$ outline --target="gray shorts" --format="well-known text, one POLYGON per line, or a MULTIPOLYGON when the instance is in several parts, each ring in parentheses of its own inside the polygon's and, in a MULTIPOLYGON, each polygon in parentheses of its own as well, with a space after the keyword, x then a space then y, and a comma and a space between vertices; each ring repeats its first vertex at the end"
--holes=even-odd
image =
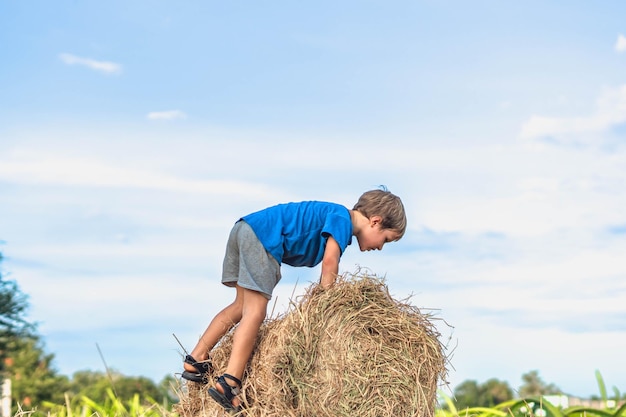
POLYGON ((245 221, 240 220, 233 227, 229 236, 223 263, 222 284, 232 287, 236 286, 260 292, 268 299, 271 299, 273 290, 281 278, 279 263, 263 246, 250 226, 245 221))

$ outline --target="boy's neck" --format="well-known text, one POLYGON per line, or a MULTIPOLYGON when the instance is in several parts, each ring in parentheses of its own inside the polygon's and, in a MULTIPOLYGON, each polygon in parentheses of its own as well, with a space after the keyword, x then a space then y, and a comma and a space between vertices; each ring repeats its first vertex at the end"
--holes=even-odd
POLYGON ((369 219, 357 210, 349 210, 353 231, 353 235, 360 231, 364 227, 368 224, 369 224, 369 219))

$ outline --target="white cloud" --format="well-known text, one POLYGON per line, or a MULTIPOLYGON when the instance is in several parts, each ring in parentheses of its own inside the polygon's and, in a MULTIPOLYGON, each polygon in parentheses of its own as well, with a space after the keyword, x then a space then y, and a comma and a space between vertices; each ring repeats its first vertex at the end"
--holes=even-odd
POLYGON ((152 112, 148 113, 146 117, 150 120, 166 120, 187 119, 187 114, 182 111, 178 110, 170 110, 168 111, 164 111, 152 112))
POLYGON ((616 51, 621 53, 626 51, 626 38, 624 35, 620 34, 618 37, 618 38, 615 45, 615 49, 616 51))
MULTIPOLYGON (((416 227, 423 225, 431 230, 450 233, 461 232, 475 235, 490 231, 512 236, 536 236, 561 230, 601 230, 611 224, 621 224, 626 221, 621 208, 626 202, 623 179, 626 174, 626 156, 622 153, 607 154, 600 152, 586 152, 574 147, 560 147, 548 146, 538 147, 521 145, 507 147, 498 153, 495 149, 477 148, 471 150, 472 157, 464 160, 454 157, 454 152, 450 152, 452 164, 449 169, 441 173, 427 166, 423 168, 420 160, 417 164, 422 169, 414 171, 414 177, 443 178, 447 180, 444 192, 426 189, 426 185, 421 186, 421 199, 412 203, 419 206, 414 215, 412 224, 416 227), (471 193, 463 192, 471 188, 471 193)), ((445 156, 430 153, 433 162, 443 161, 445 156)))
POLYGON ((63 53, 58 56, 65 64, 70 65, 77 65, 82 66, 101 72, 108 74, 120 74, 122 71, 122 66, 116 63, 107 61, 99 61, 88 58, 79 57, 71 54, 63 53))
POLYGON ((521 133, 521 137, 525 139, 544 137, 548 136, 557 137, 561 137, 564 135, 575 135, 579 134, 601 132, 618 124, 626 122, 626 84, 616 88, 608 89, 601 94, 597 100, 594 113, 590 116, 574 117, 551 117, 534 115, 522 126, 521 133))
POLYGON ((265 185, 234 180, 197 179, 187 179, 155 171, 130 168, 114 165, 95 159, 77 156, 65 156, 28 150, 26 151, 15 151, 8 157, 0 159, 0 179, 18 184, 59 185, 66 186, 107 187, 125 188, 130 187, 207 194, 262 196, 273 193, 265 185))

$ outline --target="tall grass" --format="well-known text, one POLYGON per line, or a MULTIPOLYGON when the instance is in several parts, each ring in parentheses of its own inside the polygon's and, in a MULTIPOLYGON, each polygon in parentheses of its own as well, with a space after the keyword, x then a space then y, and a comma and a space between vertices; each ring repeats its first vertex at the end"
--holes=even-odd
POLYGON ((489 408, 483 407, 470 407, 459 411, 451 398, 443 392, 438 393, 446 407, 438 409, 435 413, 435 417, 546 417, 626 417, 626 403, 619 405, 621 397, 620 391, 614 386, 613 390, 615 395, 615 402, 609 401, 605 382, 600 372, 596 370, 595 374, 602 401, 603 408, 579 406, 565 407, 567 408, 558 407, 546 401, 541 397, 533 397, 510 400, 489 408))
POLYGON ((89 417, 93 416, 106 417, 155 417, 174 416, 167 404, 160 404, 150 398, 141 400, 138 394, 134 395, 132 399, 126 401, 122 401, 116 397, 112 389, 107 389, 107 399, 102 403, 98 403, 85 396, 81 396, 71 399, 66 393, 65 398, 65 404, 56 404, 45 402, 41 405, 41 409, 25 411, 20 409, 14 417, 89 417))
MULTIPOLYGON (((620 392, 614 387, 615 398, 619 401, 610 402, 607 393, 606 386, 599 372, 595 373, 604 407, 600 408, 577 406, 562 408, 545 401, 542 397, 533 397, 510 400, 492 407, 471 407, 459 410, 450 396, 440 391, 439 396, 445 405, 436 410, 434 417, 626 417, 626 402, 619 407, 620 392)), ((140 399, 138 394, 128 401, 121 401, 115 395, 110 387, 107 391, 107 399, 102 403, 97 403, 84 395, 72 399, 66 394, 64 404, 43 403, 40 410, 19 410, 15 417, 173 417, 177 414, 171 411, 169 404, 161 404, 149 398, 140 399)))
POLYGON ((490 408, 482 407, 471 407, 461 410, 457 410, 452 400, 444 394, 440 394, 447 405, 447 409, 438 409, 434 417, 437 417, 535 417, 626 417, 626 403, 617 408, 604 408, 600 409, 591 407, 575 406, 562 409, 562 408, 555 406, 539 397, 534 397, 507 401, 490 408))

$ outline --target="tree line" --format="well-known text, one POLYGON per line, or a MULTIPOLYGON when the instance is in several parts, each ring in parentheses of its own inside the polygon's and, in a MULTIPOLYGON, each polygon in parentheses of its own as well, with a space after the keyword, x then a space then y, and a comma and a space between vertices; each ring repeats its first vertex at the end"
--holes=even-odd
POLYGON ((458 410, 470 407, 491 407, 512 399, 518 398, 539 397, 537 396, 563 394, 562 390, 553 384, 545 383, 541 378, 538 370, 532 370, 522 375, 522 384, 518 390, 513 390, 507 382, 493 378, 481 383, 474 380, 466 380, 454 388, 453 397, 456 406, 458 410))

